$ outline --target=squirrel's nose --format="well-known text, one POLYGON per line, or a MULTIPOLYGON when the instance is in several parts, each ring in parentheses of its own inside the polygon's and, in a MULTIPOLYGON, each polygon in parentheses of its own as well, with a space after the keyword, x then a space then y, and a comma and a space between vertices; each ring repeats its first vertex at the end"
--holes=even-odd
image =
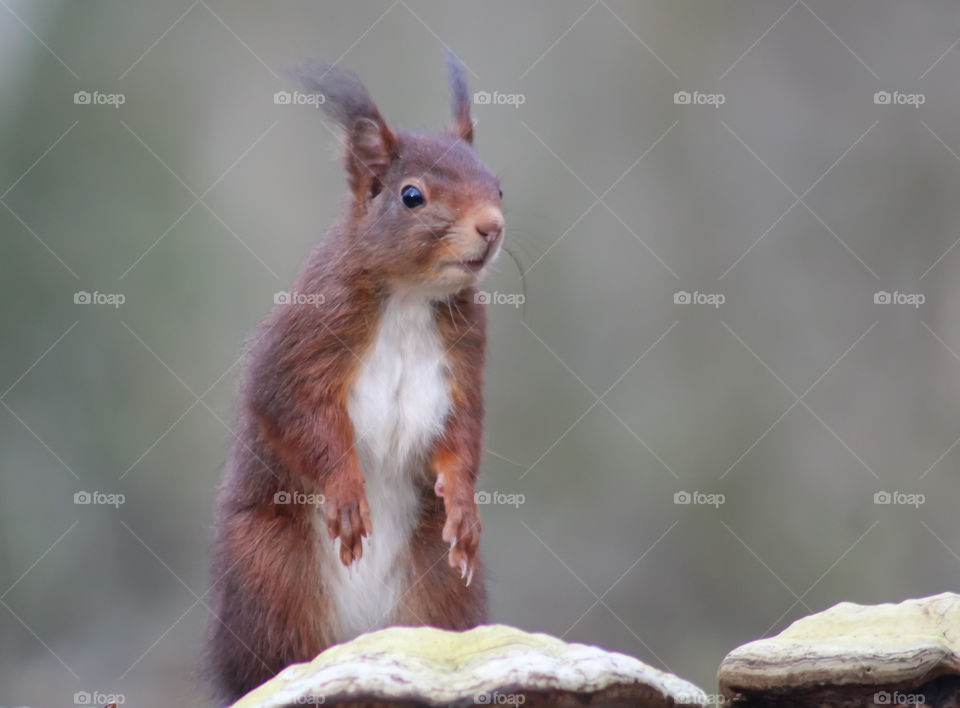
POLYGON ((486 214, 476 222, 475 227, 480 236, 488 242, 492 243, 498 238, 504 227, 504 220, 500 212, 486 214))

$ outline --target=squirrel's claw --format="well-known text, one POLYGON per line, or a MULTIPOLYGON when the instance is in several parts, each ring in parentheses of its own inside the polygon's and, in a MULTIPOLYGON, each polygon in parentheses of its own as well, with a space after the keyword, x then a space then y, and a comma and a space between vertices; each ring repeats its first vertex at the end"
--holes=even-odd
POLYGON ((359 561, 363 552, 362 538, 368 536, 372 530, 371 518, 369 507, 361 480, 358 484, 349 482, 328 486, 325 502, 325 514, 328 533, 331 539, 340 541, 339 556, 342 563, 348 567, 355 561, 359 561))
POLYGON ((446 501, 447 519, 443 529, 442 537, 450 546, 448 557, 448 563, 455 570, 459 570, 461 579, 469 586, 474 573, 481 527, 476 506, 472 499, 458 501, 446 501))

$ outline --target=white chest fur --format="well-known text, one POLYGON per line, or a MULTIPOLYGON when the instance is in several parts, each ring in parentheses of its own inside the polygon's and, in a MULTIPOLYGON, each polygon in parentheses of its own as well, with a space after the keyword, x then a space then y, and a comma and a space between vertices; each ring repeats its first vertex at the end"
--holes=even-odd
POLYGON ((442 428, 449 406, 445 352, 435 325, 432 306, 429 301, 419 297, 394 295, 386 303, 375 342, 366 357, 349 399, 349 412, 355 431, 359 455, 362 447, 370 461, 380 468, 409 460, 425 450, 442 428))
POLYGON ((321 539, 325 544, 325 572, 343 640, 389 624, 406 583, 405 569, 412 567, 406 554, 419 514, 418 487, 425 474, 428 450, 442 430, 450 405, 445 351, 435 325, 431 303, 422 297, 393 295, 385 304, 376 338, 365 356, 360 373, 349 396, 348 410, 355 433, 355 447, 364 478, 373 528, 371 536, 364 540, 363 557, 348 570, 339 561, 328 538, 321 539))

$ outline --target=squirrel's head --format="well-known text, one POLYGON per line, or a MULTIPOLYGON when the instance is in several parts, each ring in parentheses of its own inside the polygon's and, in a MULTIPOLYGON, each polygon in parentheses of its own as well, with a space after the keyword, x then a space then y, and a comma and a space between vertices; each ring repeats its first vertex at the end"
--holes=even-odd
POLYGON ((470 111, 470 98, 461 65, 448 53, 448 63, 453 93, 453 127, 445 132, 420 134, 391 130, 363 85, 352 73, 313 59, 297 75, 305 88, 322 96, 321 107, 345 129, 345 160, 350 192, 350 247, 364 267, 380 272, 391 284, 415 288, 441 297, 476 283, 499 252, 505 230, 499 181, 472 150, 474 131, 470 111))

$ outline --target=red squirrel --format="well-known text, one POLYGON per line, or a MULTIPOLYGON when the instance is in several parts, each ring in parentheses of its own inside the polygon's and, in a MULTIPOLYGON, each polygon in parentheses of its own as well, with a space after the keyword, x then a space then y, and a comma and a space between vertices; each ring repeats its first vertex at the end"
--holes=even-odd
POLYGON ((485 354, 485 310, 475 288, 500 250, 505 230, 499 181, 474 152, 470 99, 462 67, 448 55, 453 97, 453 127, 445 132, 418 134, 390 129, 360 80, 346 70, 312 59, 297 75, 305 89, 322 97, 321 108, 344 128, 348 195, 342 215, 308 257, 284 303, 276 305, 252 336, 240 389, 236 437, 216 497, 213 592, 206 664, 220 698, 232 702, 291 663, 308 661, 329 646, 388 625, 427 625, 463 631, 486 621, 486 596, 478 547, 481 527, 474 495, 482 448, 482 382, 485 354))

